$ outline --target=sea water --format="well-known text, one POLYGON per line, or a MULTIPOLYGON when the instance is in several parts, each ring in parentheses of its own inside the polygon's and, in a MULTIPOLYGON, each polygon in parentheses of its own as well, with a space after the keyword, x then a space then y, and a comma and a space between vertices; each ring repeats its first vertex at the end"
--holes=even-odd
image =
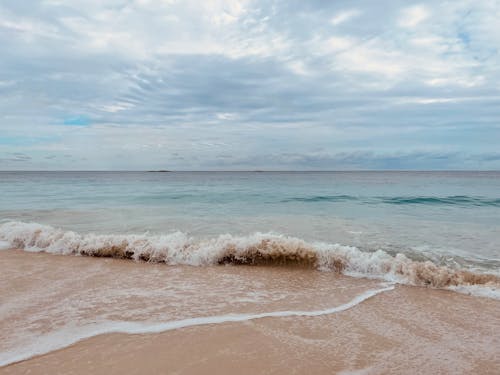
POLYGON ((355 246, 365 251, 383 250, 392 253, 402 253, 451 262, 469 261, 486 266, 498 267, 500 254, 500 172, 173 172, 165 173, 143 172, 0 172, 0 219, 2 223, 11 222, 38 223, 81 233, 120 234, 167 234, 178 231, 197 238, 208 238, 224 234, 243 236, 255 233, 273 233, 296 237, 311 242, 321 242, 355 246))

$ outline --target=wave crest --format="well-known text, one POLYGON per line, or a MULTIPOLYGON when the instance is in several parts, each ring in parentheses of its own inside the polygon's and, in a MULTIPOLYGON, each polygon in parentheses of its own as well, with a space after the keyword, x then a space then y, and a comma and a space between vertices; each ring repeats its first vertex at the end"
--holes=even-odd
POLYGON ((500 199, 475 196, 458 195, 452 196, 404 196, 384 197, 382 196, 368 197, 348 195, 318 195, 312 196, 293 197, 282 200, 281 202, 321 203, 326 202, 335 203, 340 202, 357 201, 364 204, 379 204, 402 205, 428 205, 437 206, 442 205, 468 207, 474 206, 495 207, 500 207, 500 199))
POLYGON ((336 244, 310 243, 297 238, 270 233, 257 233, 247 236, 234 236, 226 234, 208 240, 196 240, 181 232, 162 235, 111 235, 81 234, 35 223, 9 222, 0 225, 0 239, 8 242, 12 247, 30 251, 100 257, 108 257, 177 265, 180 264, 198 266, 224 264, 268 265, 298 265, 339 272, 354 276, 375 277, 407 284, 433 287, 437 288, 469 286, 490 286, 494 295, 500 297, 500 276, 440 266, 428 261, 415 261, 402 254, 393 256, 381 250, 370 252, 362 251, 355 247, 336 244))

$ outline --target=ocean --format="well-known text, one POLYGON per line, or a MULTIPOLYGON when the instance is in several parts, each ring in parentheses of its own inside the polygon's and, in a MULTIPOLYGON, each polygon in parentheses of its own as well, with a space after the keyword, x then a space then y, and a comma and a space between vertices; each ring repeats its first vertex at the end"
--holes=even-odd
MULTIPOLYGON (((392 255, 400 253, 416 260, 430 260, 439 265, 461 266, 473 270, 496 271, 500 265, 500 172, 177 172, 163 173, 141 172, 1 172, 0 177, 0 214, 3 240, 9 240, 9 233, 35 230, 36 223, 67 231, 73 231, 89 239, 91 234, 113 236, 140 235, 150 239, 165 236, 184 236, 186 241, 208 241, 227 235, 242 239, 259 233, 260 237, 292 237, 310 243, 337 244, 357 247, 361 252, 371 253, 380 250, 392 255)), ((58 244, 49 242, 40 248, 49 247, 54 251, 58 244)), ((44 235, 49 236, 52 229, 43 226, 44 235)))
POLYGON ((190 327, 236 323, 272 318, 314 317, 336 315, 378 295, 421 293, 417 299, 469 298, 464 306, 471 308, 476 302, 494 310, 500 297, 500 172, 255 172, 0 172, 0 281, 4 288, 0 310, 2 337, 0 341, 0 367, 66 347, 81 340, 113 332, 150 334, 190 327))

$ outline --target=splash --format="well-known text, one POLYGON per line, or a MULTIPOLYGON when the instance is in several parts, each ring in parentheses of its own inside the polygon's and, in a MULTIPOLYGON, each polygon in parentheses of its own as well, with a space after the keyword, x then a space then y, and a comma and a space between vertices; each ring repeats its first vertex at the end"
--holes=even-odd
POLYGON ((372 277, 406 284, 439 288, 447 288, 463 292, 489 296, 500 299, 500 276, 441 266, 429 261, 415 261, 402 254, 393 256, 381 250, 370 252, 362 251, 355 247, 337 244, 309 243, 300 239, 271 233, 257 233, 247 236, 234 236, 227 234, 205 240, 196 240, 181 232, 162 235, 111 235, 81 234, 35 223, 9 222, 0 225, 0 240, 7 241, 11 247, 35 252, 116 258, 175 265, 207 266, 220 264, 271 265, 295 265, 314 268, 325 271, 333 271, 359 277, 372 277), (484 287, 480 294, 477 287, 484 287))

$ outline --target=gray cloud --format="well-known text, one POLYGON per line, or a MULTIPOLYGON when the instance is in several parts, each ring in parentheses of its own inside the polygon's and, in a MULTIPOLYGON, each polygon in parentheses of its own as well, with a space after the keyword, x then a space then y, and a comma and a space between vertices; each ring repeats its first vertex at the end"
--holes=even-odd
POLYGON ((261 1, 241 0, 182 1, 113 0, 105 3, 95 0, 5 2, 0 7, 0 169, 148 169, 159 168, 196 169, 251 168, 322 169, 469 169, 500 168, 500 160, 495 157, 500 137, 500 27, 500 4, 492 0, 426 1, 413 4, 403 1, 380 2, 362 1, 261 1), (20 163, 14 152, 31 155, 20 163))

